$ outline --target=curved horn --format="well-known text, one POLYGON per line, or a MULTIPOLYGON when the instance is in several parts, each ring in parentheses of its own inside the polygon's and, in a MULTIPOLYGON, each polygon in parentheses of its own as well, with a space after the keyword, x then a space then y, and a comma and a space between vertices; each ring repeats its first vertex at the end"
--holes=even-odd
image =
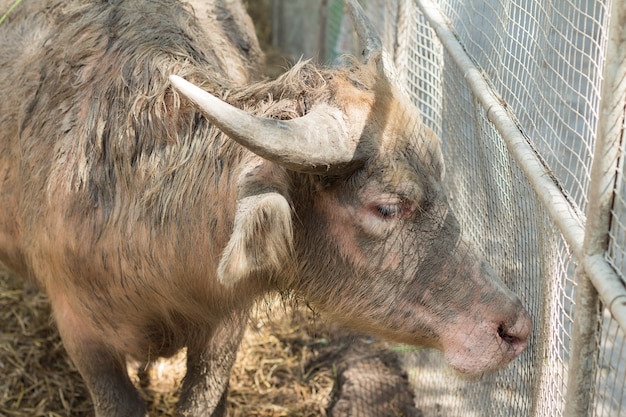
POLYGON ((382 42, 376 30, 360 5, 357 0, 349 0, 347 3, 349 13, 358 36, 361 47, 361 53, 364 58, 365 62, 369 61, 371 57, 379 56, 382 52, 382 42))
POLYGON ((351 140, 341 112, 327 105, 317 105, 308 114, 295 119, 284 121, 254 116, 219 99, 191 83, 175 75, 171 75, 170 80, 176 89, 193 102, 212 123, 234 140, 259 156, 295 171, 318 174, 335 174, 351 172, 364 162, 364 157, 357 151, 358 140, 351 140))

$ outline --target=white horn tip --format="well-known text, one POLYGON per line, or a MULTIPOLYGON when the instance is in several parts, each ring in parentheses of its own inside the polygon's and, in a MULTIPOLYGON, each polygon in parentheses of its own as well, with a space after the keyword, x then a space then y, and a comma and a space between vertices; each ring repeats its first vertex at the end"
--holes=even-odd
POLYGON ((204 110, 205 115, 215 123, 215 118, 216 108, 225 111, 229 110, 231 106, 223 102, 215 96, 192 83, 176 75, 170 75, 169 78, 172 84, 177 91, 200 107, 200 109, 204 110))
POLYGON ((169 77, 170 81, 175 88, 185 95, 194 96, 194 94, 198 88, 194 85, 181 77, 176 75, 170 75, 169 77))

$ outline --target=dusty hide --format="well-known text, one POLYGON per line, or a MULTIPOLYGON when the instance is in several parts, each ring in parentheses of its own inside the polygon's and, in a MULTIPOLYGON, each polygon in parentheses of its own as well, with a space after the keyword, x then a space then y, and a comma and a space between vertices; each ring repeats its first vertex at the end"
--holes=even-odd
MULTIPOLYGON (((356 410, 359 416, 379 416, 376 411, 382 406, 394 415, 421 416, 414 407, 406 379, 394 362, 393 352, 382 349, 379 343, 346 335, 330 327, 304 307, 292 311, 281 301, 265 301, 260 305, 247 331, 231 375, 228 408, 228 417, 258 416, 263 417, 300 416, 304 417, 325 416, 346 417, 356 410), (372 392, 382 392, 381 388, 391 389, 393 394, 372 403, 372 392), (360 377, 365 375, 370 385, 359 385, 360 377), (362 397, 371 398, 368 402, 360 401, 362 397)), ((93 415, 92 403, 83 381, 63 348, 56 329, 49 319, 50 309, 46 296, 18 278, 0 268, 0 363, 0 415, 10 417, 67 416, 85 417, 93 415)), ((180 383, 185 371, 185 352, 181 351, 175 357, 160 360, 149 365, 135 363, 129 364, 129 370, 142 395, 147 400, 150 416, 174 416, 180 383)))

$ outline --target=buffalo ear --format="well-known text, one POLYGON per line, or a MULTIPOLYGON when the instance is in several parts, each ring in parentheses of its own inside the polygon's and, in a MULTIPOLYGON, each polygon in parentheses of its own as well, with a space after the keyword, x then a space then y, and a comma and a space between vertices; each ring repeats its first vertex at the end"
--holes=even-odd
POLYGON ((289 203, 281 194, 274 192, 269 192, 264 194, 248 196, 238 200, 233 232, 220 260, 218 271, 218 279, 222 284, 230 287, 239 281, 254 273, 266 273, 279 270, 288 262, 291 257, 293 240, 292 235, 291 210, 289 203))
POLYGON ((217 273, 219 282, 228 287, 253 274, 270 274, 285 268, 290 262, 293 250, 293 236, 291 207, 284 195, 284 188, 268 182, 267 170, 259 166, 251 172, 244 172, 240 177, 237 204, 233 229, 230 239, 223 252, 219 264, 217 273))

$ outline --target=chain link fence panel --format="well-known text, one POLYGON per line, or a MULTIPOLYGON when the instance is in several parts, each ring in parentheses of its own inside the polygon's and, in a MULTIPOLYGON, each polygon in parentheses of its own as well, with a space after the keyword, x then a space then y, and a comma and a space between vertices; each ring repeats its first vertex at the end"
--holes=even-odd
MULTIPOLYGON (((626 6, 614 0, 559 0, 548 2, 533 0, 361 0, 362 5, 380 32, 384 46, 395 65, 397 82, 421 110, 425 122, 441 137, 446 161, 446 186, 453 207, 462 224, 509 287, 523 300, 534 320, 533 337, 526 352, 504 370, 475 379, 461 378, 446 367, 442 357, 437 351, 419 350, 400 354, 414 390, 416 404, 426 416, 626 416, 626 370, 623 311, 626 268, 626 190, 623 137, 626 102, 626 67, 619 62, 626 59, 626 6), (615 110, 611 119, 606 108, 615 110)), ((324 58, 330 62, 355 51, 356 41, 350 20, 344 15, 343 0, 320 1, 325 18, 320 21, 320 32, 324 33, 324 58)))
MULTIPOLYGON (((339 397, 327 413, 332 416, 353 415, 396 415, 435 417, 588 417, 626 417, 626 145, 626 0, 359 0, 382 37, 388 61, 394 63, 394 80, 422 112, 424 122, 441 138, 446 165, 445 188, 464 231, 479 245, 484 255, 509 288, 518 295, 533 317, 533 335, 525 352, 503 370, 473 378, 462 377, 447 367, 439 351, 400 346, 380 353, 378 345, 368 338, 341 339, 339 360, 327 340, 329 354, 317 360, 332 362, 339 397), (411 393, 406 393, 404 375, 396 373, 398 365, 407 374, 411 393), (377 395, 389 403, 377 402, 375 409, 366 403, 377 395), (404 407, 407 397, 416 407, 404 407), (365 396, 354 402, 355 393, 365 396)), ((267 0, 272 16, 273 43, 296 60, 305 57, 336 64, 344 54, 356 52, 357 42, 351 21, 345 14, 345 0, 267 0)))

